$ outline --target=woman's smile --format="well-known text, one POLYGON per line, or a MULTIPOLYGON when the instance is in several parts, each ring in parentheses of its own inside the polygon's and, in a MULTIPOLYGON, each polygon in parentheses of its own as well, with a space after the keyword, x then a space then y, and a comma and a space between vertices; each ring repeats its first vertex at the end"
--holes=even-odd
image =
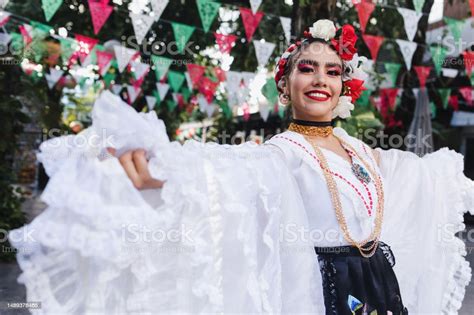
POLYGON ((310 99, 319 102, 324 102, 330 100, 331 96, 330 93, 324 91, 318 90, 312 90, 303 94, 310 99))

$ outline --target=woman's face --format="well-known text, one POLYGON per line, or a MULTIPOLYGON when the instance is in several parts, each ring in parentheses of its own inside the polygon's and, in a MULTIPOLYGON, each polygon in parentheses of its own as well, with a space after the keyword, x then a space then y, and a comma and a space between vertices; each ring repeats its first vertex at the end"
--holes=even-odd
POLYGON ((319 121, 332 121, 332 110, 337 106, 342 89, 342 61, 335 51, 330 48, 327 44, 315 42, 305 48, 299 55, 293 64, 287 83, 288 85, 286 92, 290 96, 293 112, 293 117, 297 119, 319 121))

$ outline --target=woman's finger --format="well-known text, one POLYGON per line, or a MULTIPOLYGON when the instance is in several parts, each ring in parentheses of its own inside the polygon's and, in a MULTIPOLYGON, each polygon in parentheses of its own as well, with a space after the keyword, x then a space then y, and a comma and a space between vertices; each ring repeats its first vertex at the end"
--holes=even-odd
POLYGON ((143 183, 138 173, 132 158, 133 151, 126 151, 119 159, 121 164, 128 176, 131 180, 133 183, 135 187, 139 188, 143 183))
POLYGON ((148 169, 148 162, 146 158, 145 150, 141 149, 137 149, 139 150, 135 150, 132 154, 132 158, 139 176, 143 179, 147 179, 150 175, 148 169))

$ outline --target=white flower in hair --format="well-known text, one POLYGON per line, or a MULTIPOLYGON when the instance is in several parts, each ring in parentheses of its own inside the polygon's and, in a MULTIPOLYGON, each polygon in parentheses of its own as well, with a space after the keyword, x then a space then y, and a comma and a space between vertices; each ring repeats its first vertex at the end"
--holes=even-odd
POLYGON ((354 108, 354 106, 351 102, 351 97, 349 96, 339 96, 339 101, 337 105, 334 109, 332 114, 332 118, 334 119, 338 116, 344 119, 349 117, 351 116, 351 112, 354 108))
POLYGON ((334 37, 336 33, 336 28, 334 24, 331 20, 326 19, 322 19, 315 22, 312 27, 309 28, 309 31, 313 37, 314 38, 321 38, 327 41, 330 39, 334 38, 334 37))
POLYGON ((363 56, 359 57, 357 53, 353 56, 352 60, 348 61, 344 60, 343 63, 344 67, 344 71, 342 75, 342 80, 345 81, 356 79, 366 81, 367 77, 368 79, 368 75, 364 70, 364 66, 367 61, 367 58, 363 56))

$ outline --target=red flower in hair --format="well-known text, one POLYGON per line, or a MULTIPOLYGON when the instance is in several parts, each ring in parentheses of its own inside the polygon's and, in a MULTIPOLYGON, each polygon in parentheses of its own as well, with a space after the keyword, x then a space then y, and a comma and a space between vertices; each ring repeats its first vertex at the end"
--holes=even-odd
POLYGON ((344 91, 345 89, 344 95, 346 96, 350 96, 352 100, 352 103, 356 103, 355 102, 360 96, 362 92, 363 91, 367 89, 363 86, 364 80, 353 79, 348 81, 344 82, 344 91))
POLYGON ((351 60, 353 56, 357 51, 355 45, 358 39, 354 29, 351 25, 347 24, 341 28, 337 30, 336 35, 332 40, 331 38, 331 43, 343 60, 351 60))

